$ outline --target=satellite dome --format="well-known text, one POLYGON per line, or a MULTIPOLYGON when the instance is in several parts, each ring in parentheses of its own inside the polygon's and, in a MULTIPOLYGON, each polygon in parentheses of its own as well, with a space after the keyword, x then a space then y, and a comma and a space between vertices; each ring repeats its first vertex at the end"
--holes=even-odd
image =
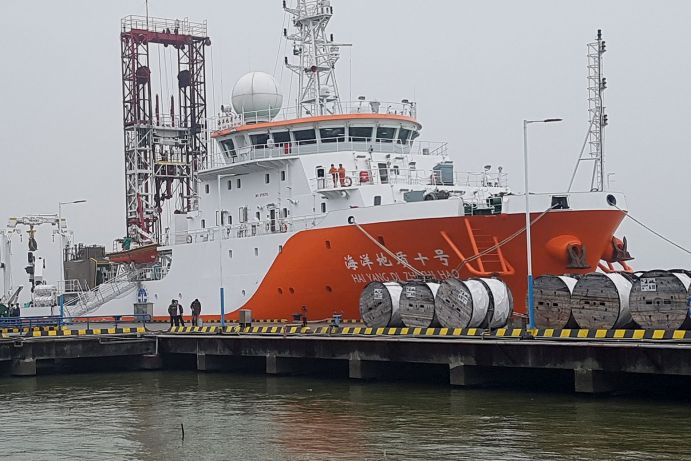
POLYGON ((275 80, 271 75, 263 72, 252 72, 245 75, 239 79, 233 88, 232 93, 232 104, 236 113, 244 115, 246 122, 259 121, 269 121, 277 115, 281 108, 283 97, 275 80))

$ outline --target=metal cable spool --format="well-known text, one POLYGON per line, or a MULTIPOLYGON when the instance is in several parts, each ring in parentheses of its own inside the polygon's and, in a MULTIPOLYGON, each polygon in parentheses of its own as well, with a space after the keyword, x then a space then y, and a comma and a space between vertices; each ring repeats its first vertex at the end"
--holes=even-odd
POLYGON ((573 290, 577 282, 576 278, 565 276, 543 275, 535 279, 534 284, 534 319, 536 328, 555 328, 560 329, 575 326, 575 321, 572 314, 572 296, 573 290))
POLYGON ((630 279, 618 273, 591 273, 580 278, 573 289, 572 300, 572 313, 580 328, 591 329, 601 329, 623 328, 632 323, 632 319, 629 307, 629 300, 632 284, 630 279))
POLYGON ((403 284, 399 305, 399 315, 404 326, 409 327, 419 327, 426 328, 431 326, 435 317, 435 296, 439 287, 439 283, 429 283, 421 281, 410 281, 403 284))
POLYGON ((369 327, 379 328, 380 327, 398 327, 402 326, 399 310, 399 304, 402 291, 401 285, 396 282, 371 282, 362 291, 359 302, 360 316, 364 323, 369 327))
POLYGON ((489 296, 484 284, 478 280, 471 280, 463 281, 453 278, 445 279, 440 285, 435 296, 435 317, 440 326, 447 328, 457 328, 480 327, 487 315, 489 307, 489 296))
POLYGON ((683 272, 674 272, 663 270, 651 270, 643 273, 633 284, 630 299, 630 307, 633 320, 641 327, 647 329, 681 329, 689 317, 689 308, 688 304, 691 294, 691 277, 683 272))
POLYGON ((513 311, 514 303, 512 293, 506 284, 501 280, 494 278, 483 278, 479 280, 486 286, 490 300, 490 306, 488 309, 488 314, 485 322, 489 328, 500 328, 505 326, 513 311))

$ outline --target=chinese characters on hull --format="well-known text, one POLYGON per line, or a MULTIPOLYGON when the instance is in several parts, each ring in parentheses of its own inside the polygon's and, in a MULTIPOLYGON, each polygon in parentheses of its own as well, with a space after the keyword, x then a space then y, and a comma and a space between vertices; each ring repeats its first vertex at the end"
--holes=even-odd
MULTIPOLYGON (((374 281, 384 282, 395 281, 401 282, 417 278, 415 273, 407 269, 411 264, 406 253, 400 251, 395 254, 395 258, 391 258, 383 252, 376 253, 373 257, 368 253, 357 255, 348 254, 344 256, 344 262, 346 269, 350 272, 354 283, 368 283, 374 281)), ((434 278, 443 279, 459 276, 458 270, 454 269, 449 270, 449 255, 442 249, 434 249, 434 255, 428 256, 420 252, 416 253, 412 259, 416 268, 425 275, 434 278), (440 265, 445 269, 433 269, 440 265)))

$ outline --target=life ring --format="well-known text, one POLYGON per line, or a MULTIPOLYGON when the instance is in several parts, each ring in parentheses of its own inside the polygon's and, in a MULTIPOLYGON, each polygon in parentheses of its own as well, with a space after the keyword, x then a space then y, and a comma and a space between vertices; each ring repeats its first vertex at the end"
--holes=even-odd
POLYGON ((193 240, 191 235, 187 235, 186 240, 188 244, 192 243, 192 239, 193 240))
POLYGON ((352 178, 350 177, 345 177, 343 180, 343 186, 346 187, 351 187, 352 185, 352 178))
POLYGON ((283 233, 287 232, 288 228, 286 223, 284 222, 280 224, 280 231, 283 233))

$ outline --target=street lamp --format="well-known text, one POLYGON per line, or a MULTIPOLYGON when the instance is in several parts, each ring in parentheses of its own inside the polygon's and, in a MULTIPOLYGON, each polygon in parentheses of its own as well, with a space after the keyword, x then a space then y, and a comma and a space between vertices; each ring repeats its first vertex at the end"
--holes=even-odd
POLYGON ((66 291, 65 268, 65 247, 64 234, 62 226, 62 206, 66 205, 86 203, 86 200, 78 200, 58 203, 58 230, 60 238, 60 259, 61 263, 60 265, 61 271, 60 276, 63 280, 63 289, 59 299, 60 315, 60 323, 64 318, 64 292, 66 291))
POLYGON ((218 252, 219 256, 218 263, 219 261, 219 285, 221 328, 225 327, 225 301, 223 281, 222 258, 222 235, 223 221, 221 197, 221 179, 228 177, 236 176, 238 174, 232 173, 234 174, 217 175, 217 190, 218 198, 217 196, 218 210, 218 244, 219 248, 218 252))
POLYGON ((539 120, 523 120, 524 161, 525 200, 525 215, 527 266, 528 294, 528 304, 529 328, 534 328, 534 309, 533 286, 532 261, 531 223, 530 212, 529 189, 528 162, 528 145, 527 136, 529 124, 538 123, 548 123, 561 122, 562 118, 550 118, 539 120))

